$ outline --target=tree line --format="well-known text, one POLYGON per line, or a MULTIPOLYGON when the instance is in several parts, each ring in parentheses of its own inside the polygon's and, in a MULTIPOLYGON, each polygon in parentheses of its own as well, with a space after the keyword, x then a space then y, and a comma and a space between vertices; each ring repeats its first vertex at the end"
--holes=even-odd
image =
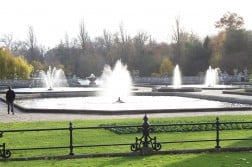
POLYGON ((243 18, 239 16, 235 13, 227 12, 216 22, 215 27, 220 30, 217 35, 207 36, 202 40, 197 35, 192 32, 188 32, 183 29, 180 22, 180 18, 175 18, 175 26, 171 37, 173 42, 169 43, 158 43, 148 34, 144 32, 140 32, 134 36, 127 34, 123 26, 119 24, 118 32, 112 33, 107 30, 103 30, 103 35, 94 39, 90 37, 83 21, 80 22, 78 35, 70 40, 66 33, 65 39, 60 41, 55 47, 48 49, 38 45, 35 33, 32 26, 28 27, 27 39, 23 41, 14 41, 12 35, 5 35, 0 38, 1 43, 15 56, 20 56, 32 66, 32 74, 39 70, 45 70, 50 66, 54 66, 58 68, 62 68, 65 72, 67 76, 75 75, 79 77, 87 77, 92 73, 98 76, 102 73, 103 68, 105 64, 113 66, 118 59, 128 66, 129 71, 136 73, 140 76, 168 76, 172 74, 173 68, 178 63, 184 75, 199 75, 207 70, 209 65, 213 67, 218 67, 222 70, 232 74, 234 69, 241 71, 246 68, 250 71, 252 70, 252 32, 243 28, 244 22, 243 18))

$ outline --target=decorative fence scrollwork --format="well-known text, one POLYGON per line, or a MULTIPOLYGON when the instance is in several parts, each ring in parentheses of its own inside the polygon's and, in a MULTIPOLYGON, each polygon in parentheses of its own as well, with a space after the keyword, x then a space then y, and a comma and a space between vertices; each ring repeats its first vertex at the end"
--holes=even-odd
POLYGON ((0 156, 4 158, 9 158, 11 155, 11 151, 5 148, 5 143, 4 143, 1 145, 0 146, 1 147, 3 148, 0 150, 0 156))
POLYGON ((148 118, 146 114, 145 113, 144 119, 143 117, 144 122, 142 126, 142 132, 143 134, 141 138, 136 137, 135 143, 131 145, 130 149, 132 150, 130 151, 142 151, 144 149, 151 149, 155 151, 156 151, 160 150, 162 146, 160 145, 162 144, 158 143, 156 137, 150 137, 150 126, 148 122, 148 118), (149 147, 150 146, 152 147, 149 147))

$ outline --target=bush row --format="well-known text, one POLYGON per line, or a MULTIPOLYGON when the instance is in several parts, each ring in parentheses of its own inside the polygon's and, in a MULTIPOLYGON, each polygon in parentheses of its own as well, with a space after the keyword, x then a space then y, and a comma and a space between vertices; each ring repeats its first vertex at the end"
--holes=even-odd
MULTIPOLYGON (((173 122, 174 123, 168 122, 163 122, 160 124, 167 124, 167 126, 154 126, 159 124, 156 123, 150 126, 150 132, 154 133, 171 132, 184 132, 203 131, 215 131, 216 129, 216 124, 208 124, 211 123, 215 123, 213 122, 203 122, 207 124, 186 125, 170 125, 172 124, 176 124, 173 122)), ((142 128, 140 126, 138 127, 117 127, 116 126, 120 126, 123 124, 119 124, 116 123, 112 124, 104 124, 100 125, 101 127, 108 126, 114 126, 116 127, 111 128, 104 128, 111 131, 117 134, 129 134, 140 133, 142 132, 142 128)), ((252 129, 252 123, 226 123, 224 122, 219 125, 220 130, 235 130, 248 129, 252 129)), ((197 122, 177 122, 177 124, 184 124, 188 123, 192 124, 197 122)), ((124 126, 127 126, 125 123, 124 126)), ((232 121, 227 121, 230 122, 232 121)))

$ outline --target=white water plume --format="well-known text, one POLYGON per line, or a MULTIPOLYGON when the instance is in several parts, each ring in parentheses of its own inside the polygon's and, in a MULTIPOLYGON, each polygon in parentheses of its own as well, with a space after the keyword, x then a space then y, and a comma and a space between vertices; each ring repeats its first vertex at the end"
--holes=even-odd
POLYGON ((129 72, 127 69, 127 65, 123 65, 121 61, 119 60, 118 60, 115 65, 113 69, 108 65, 105 65, 101 78, 103 91, 101 92, 101 96, 103 96, 114 99, 115 101, 120 98, 122 100, 128 96, 131 95, 132 84, 132 80, 129 72))
POLYGON ((218 81, 218 72, 216 68, 212 68, 210 65, 207 71, 206 70, 205 85, 208 87, 215 87, 217 85, 218 81))
POLYGON ((182 84, 181 79, 181 73, 178 65, 176 65, 173 73, 173 87, 177 89, 177 88, 181 88, 181 82, 182 84))
POLYGON ((51 67, 50 65, 49 68, 46 72, 41 70, 39 73, 39 78, 41 79, 43 87, 48 88, 50 90, 56 87, 64 87, 68 86, 68 84, 63 70, 61 69, 56 69, 56 67, 52 68, 51 67))

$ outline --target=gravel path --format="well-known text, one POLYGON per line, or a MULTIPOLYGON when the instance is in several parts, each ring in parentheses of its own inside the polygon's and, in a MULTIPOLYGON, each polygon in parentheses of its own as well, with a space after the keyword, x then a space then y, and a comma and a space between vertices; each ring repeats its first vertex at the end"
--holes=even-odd
MULTIPOLYGON (((142 119, 143 115, 142 114, 130 115, 102 115, 72 114, 62 114, 56 113, 58 114, 52 113, 28 113, 22 112, 17 109, 15 109, 15 113, 14 115, 10 114, 7 113, 7 106, 4 102, 0 101, 0 122, 11 122, 40 121, 61 120, 69 120, 67 121, 75 120, 79 120, 100 119, 110 119, 131 118, 137 118, 142 119)), ((183 113, 178 113, 152 114, 148 114, 149 119, 150 118, 157 117, 182 117, 199 116, 212 115, 217 116, 229 114, 230 115, 243 115, 252 114, 252 111, 224 111, 226 112, 221 111, 217 111, 215 112, 209 112, 183 113)))

